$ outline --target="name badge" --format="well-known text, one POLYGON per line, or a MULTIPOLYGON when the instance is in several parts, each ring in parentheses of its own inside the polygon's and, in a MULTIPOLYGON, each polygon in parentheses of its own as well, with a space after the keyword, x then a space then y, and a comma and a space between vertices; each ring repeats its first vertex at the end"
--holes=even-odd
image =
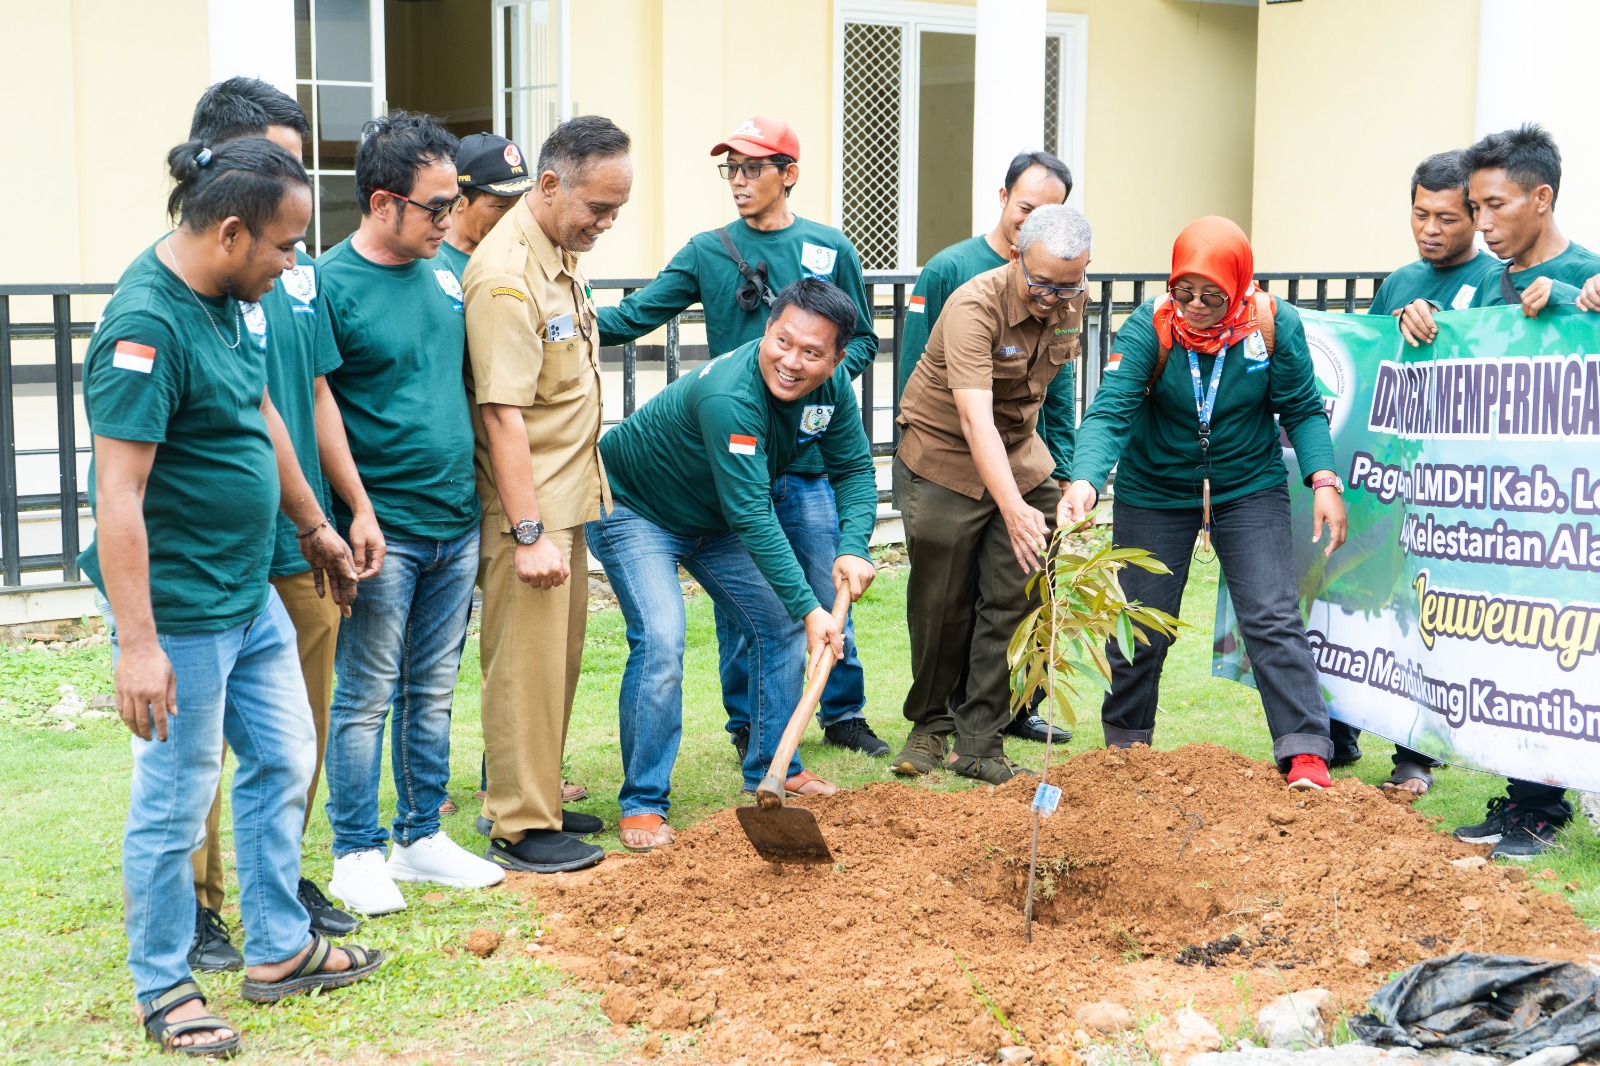
POLYGON ((1001 347, 996 354, 996 358, 1013 358, 1024 354, 1024 350, 1021 346, 1013 345, 1001 347))
POLYGON ((546 326, 546 340, 550 342, 559 342, 571 340, 577 335, 573 313, 567 313, 548 319, 546 326))

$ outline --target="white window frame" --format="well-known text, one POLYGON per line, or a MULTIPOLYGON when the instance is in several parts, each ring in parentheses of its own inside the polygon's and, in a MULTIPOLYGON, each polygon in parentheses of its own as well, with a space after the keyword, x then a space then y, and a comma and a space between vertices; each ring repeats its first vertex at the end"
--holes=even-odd
MULTIPOLYGON (((514 70, 505 70, 505 33, 503 12, 509 8, 530 7, 536 0, 493 0, 491 13, 492 67, 491 71, 492 113, 492 129, 498 136, 507 136, 506 94, 513 88, 526 82, 532 58, 525 55, 512 56, 514 70)), ((570 0, 548 0, 555 29, 556 122, 562 122, 572 117, 570 65, 570 0)), ((539 144, 523 143, 524 150, 536 156, 540 148, 539 144)), ((524 142, 530 140, 525 133, 521 133, 524 142)))
MULTIPOLYGON (((898 269, 915 270, 918 199, 916 172, 919 155, 919 108, 920 64, 919 33, 926 31, 976 34, 977 7, 918 0, 847 0, 835 6, 832 159, 832 223, 841 226, 844 215, 843 147, 844 141, 844 44, 846 23, 897 24, 902 30, 900 125, 901 153, 897 192, 901 215, 897 244, 898 269)), ((1081 14, 1046 13, 1046 34, 1061 37, 1059 82, 1062 99, 1059 118, 1058 143, 1075 180, 1069 203, 1082 210, 1085 196, 1085 173, 1088 16, 1081 14)), ((985 229, 988 220, 974 219, 972 224, 985 229)))
MULTIPOLYGON (((321 167, 320 153, 321 131, 319 86, 362 87, 366 82, 343 81, 317 78, 317 54, 316 11, 318 0, 309 0, 310 64, 310 78, 300 78, 296 70, 295 87, 309 86, 312 110, 306 117, 312 128, 312 136, 305 153, 308 157, 306 168, 311 181, 314 204, 313 228, 309 234, 311 246, 321 252, 326 251, 321 238, 322 211, 319 176, 353 176, 354 170, 326 170, 321 167)), ((370 29, 371 89, 371 116, 387 114, 386 77, 386 50, 384 0, 368 0, 370 29)))

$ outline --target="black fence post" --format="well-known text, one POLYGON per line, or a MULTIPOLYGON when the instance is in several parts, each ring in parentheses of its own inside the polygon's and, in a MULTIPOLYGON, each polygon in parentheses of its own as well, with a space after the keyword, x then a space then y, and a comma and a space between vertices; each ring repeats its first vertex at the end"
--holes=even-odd
POLYGON ((7 586, 21 585, 18 484, 16 464, 14 393, 12 359, 10 297, 0 294, 0 555, 3 559, 3 571, 0 582, 7 586))
POLYGON ((58 439, 59 498, 63 580, 69 582, 79 581, 78 555, 79 548, 77 456, 71 327, 71 296, 66 293, 57 293, 52 298, 55 366, 55 384, 58 439))

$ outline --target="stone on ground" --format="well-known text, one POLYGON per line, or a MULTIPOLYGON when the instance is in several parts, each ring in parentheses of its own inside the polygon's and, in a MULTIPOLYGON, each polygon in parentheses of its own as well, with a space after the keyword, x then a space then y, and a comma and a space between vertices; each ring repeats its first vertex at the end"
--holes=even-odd
POLYGON ((1144 1037, 1147 1048, 1162 1066, 1185 1066, 1197 1055, 1221 1050, 1223 1042, 1220 1032, 1210 1020, 1186 1006, 1170 1017, 1162 1019, 1145 1031, 1144 1037))
POLYGON ((1109 1001, 1097 1001, 1081 1005, 1074 1013, 1074 1020, 1084 1029, 1105 1034, 1111 1034, 1132 1029, 1134 1025, 1134 1017, 1131 1011, 1120 1004, 1109 1001))
POLYGON ((1326 1044, 1337 1014, 1332 993, 1324 989, 1310 989, 1277 998, 1265 1006, 1256 1016, 1256 1030, 1268 1048, 1284 1050, 1319 1047, 1326 1044))

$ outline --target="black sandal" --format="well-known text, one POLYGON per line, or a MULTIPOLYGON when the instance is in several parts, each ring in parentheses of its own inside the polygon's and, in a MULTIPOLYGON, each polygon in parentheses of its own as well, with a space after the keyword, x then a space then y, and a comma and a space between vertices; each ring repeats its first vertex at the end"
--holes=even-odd
POLYGON ((241 995, 248 1001, 258 1003, 274 1003, 293 995, 347 986, 367 977, 378 969, 384 958, 383 952, 352 945, 335 948, 320 934, 313 931, 311 947, 302 964, 294 973, 278 981, 264 982, 246 978, 241 985, 241 995), (333 949, 346 952, 352 965, 348 970, 336 971, 323 969, 333 949))
POLYGON ((168 1022, 167 1017, 171 1010, 185 1003, 198 999, 205 1004, 205 996, 193 980, 185 980, 154 997, 144 1005, 144 1027, 150 1040, 159 1044, 164 1051, 191 1056, 230 1058, 238 1053, 240 1046, 238 1030, 221 1019, 209 1014, 189 1019, 168 1022), (178 1037, 192 1032, 227 1030, 233 1035, 226 1039, 203 1044, 178 1045, 171 1042, 178 1037))

